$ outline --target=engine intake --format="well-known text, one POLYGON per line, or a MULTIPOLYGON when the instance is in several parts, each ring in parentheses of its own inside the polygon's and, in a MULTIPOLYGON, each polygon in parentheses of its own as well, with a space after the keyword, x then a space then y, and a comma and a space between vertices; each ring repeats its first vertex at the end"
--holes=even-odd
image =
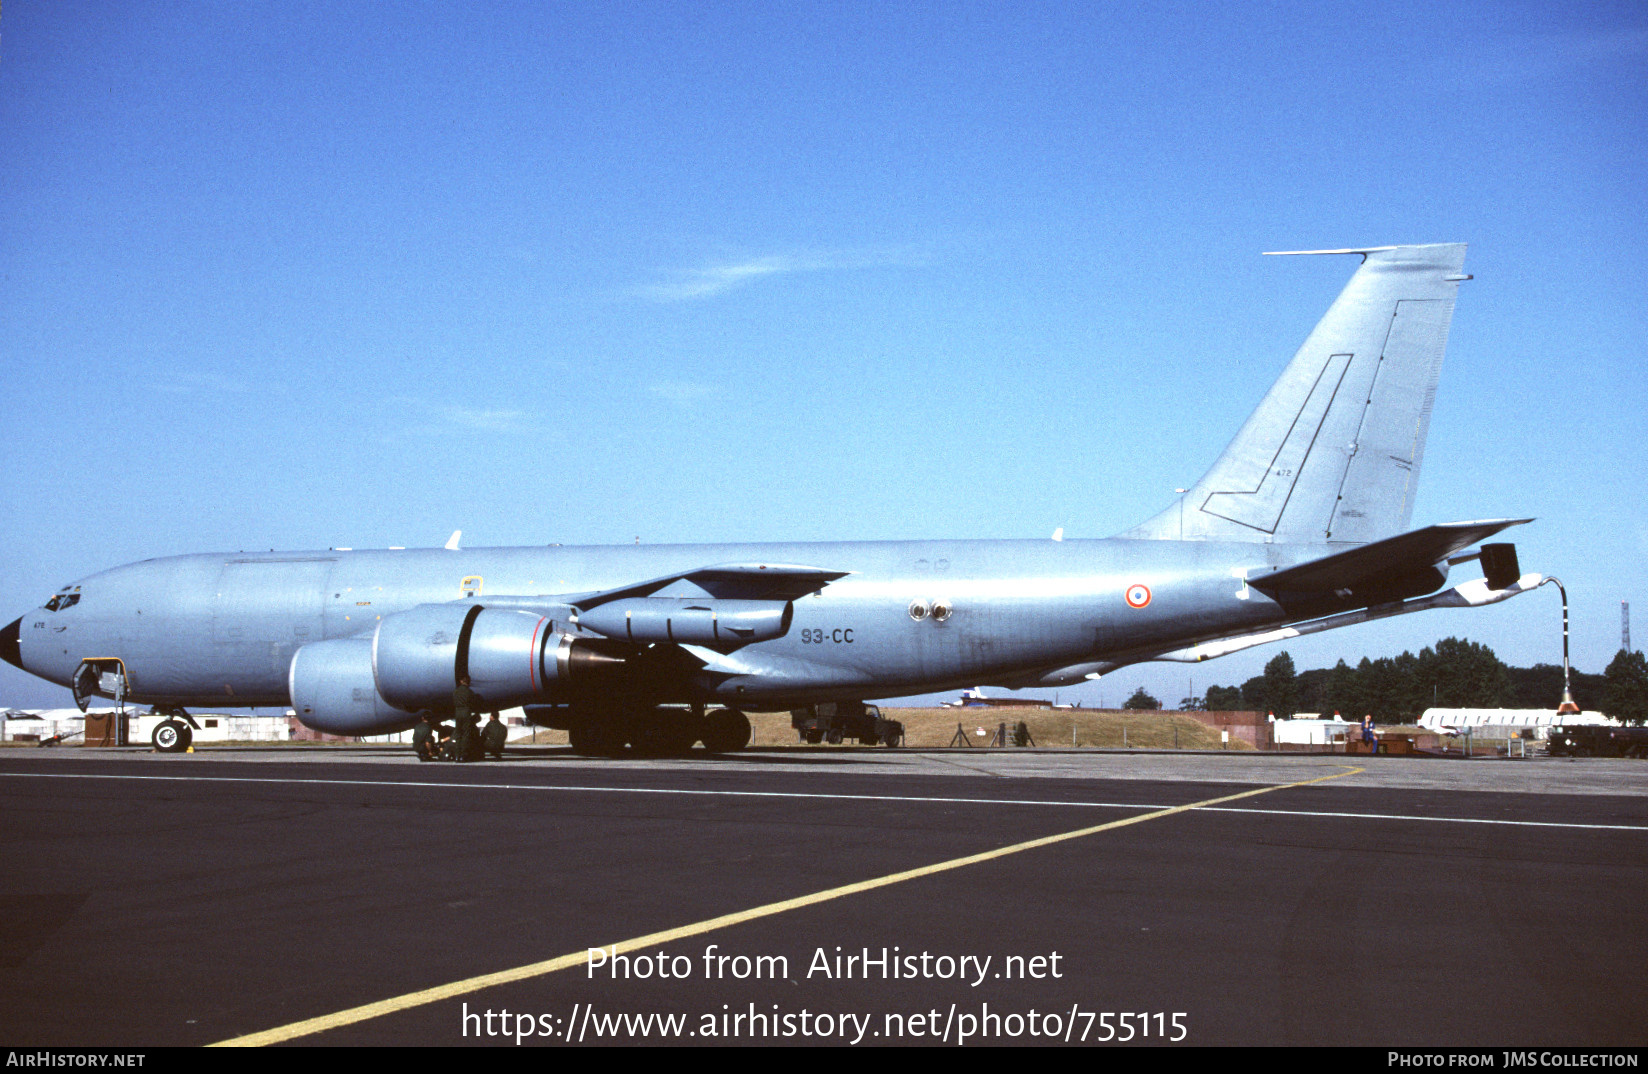
POLYGON ((309 643, 297 649, 289 669, 289 694, 295 713, 306 726, 326 733, 348 735, 392 733, 411 726, 414 716, 392 706, 380 696, 374 682, 372 663, 372 640, 364 636, 309 643))

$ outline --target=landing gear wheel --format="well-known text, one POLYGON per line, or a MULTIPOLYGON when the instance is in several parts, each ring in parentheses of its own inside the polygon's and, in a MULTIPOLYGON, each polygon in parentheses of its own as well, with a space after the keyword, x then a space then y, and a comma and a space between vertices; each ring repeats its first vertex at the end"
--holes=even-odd
POLYGON ((597 756, 617 756, 623 751, 626 736, 620 720, 614 714, 603 714, 585 716, 574 719, 569 728, 569 743, 575 753, 597 756))
POLYGON ((155 729, 152 736, 152 745, 157 752, 177 753, 187 751, 192 741, 192 731, 186 724, 176 720, 169 719, 160 723, 155 729))
POLYGON ((705 715, 702 728, 702 740, 706 749, 712 752, 732 752, 741 750, 748 745, 752 732, 748 718, 741 711, 730 709, 718 709, 705 715))
POLYGON ((674 709, 656 709, 637 713, 631 728, 630 741, 635 752, 644 756, 677 756, 687 753, 698 736, 693 722, 687 714, 674 709))

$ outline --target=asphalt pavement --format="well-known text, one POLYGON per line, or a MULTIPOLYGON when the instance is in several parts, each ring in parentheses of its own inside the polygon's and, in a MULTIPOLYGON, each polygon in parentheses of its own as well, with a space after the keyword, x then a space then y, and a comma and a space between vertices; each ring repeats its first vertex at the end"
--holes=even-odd
POLYGON ((1643 1045, 1648 938, 1639 905, 1648 868, 1648 765, 1617 761, 1460 762, 1331 756, 1122 755, 1087 751, 771 750, 722 759, 599 762, 555 749, 515 750, 501 764, 419 764, 401 750, 132 751, 0 751, 0 890, 9 921, 0 936, 0 1041, 14 1045, 203 1045, 256 1035, 286 1043, 562 1046, 572 1043, 1104 1043, 1449 1045, 1643 1045), (594 968, 587 952, 621 945, 594 968))

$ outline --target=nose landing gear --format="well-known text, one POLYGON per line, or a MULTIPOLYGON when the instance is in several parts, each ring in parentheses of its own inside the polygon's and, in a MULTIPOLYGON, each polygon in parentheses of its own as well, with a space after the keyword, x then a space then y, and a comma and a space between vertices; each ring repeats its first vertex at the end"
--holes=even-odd
POLYGON ((187 751, 192 742, 192 731, 185 723, 174 718, 169 718, 156 726, 151 738, 152 744, 157 752, 173 753, 187 751))
POLYGON ((192 743, 192 731, 199 726, 191 715, 179 705, 164 706, 157 705, 151 711, 150 715, 163 715, 168 718, 156 726, 151 736, 151 742, 156 752, 179 753, 188 751, 192 743))

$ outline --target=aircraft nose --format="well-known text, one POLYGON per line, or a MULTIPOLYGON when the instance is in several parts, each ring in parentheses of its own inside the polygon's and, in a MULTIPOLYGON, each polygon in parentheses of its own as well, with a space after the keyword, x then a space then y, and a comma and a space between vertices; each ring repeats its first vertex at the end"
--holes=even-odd
POLYGON ((21 617, 0 630, 0 657, 21 669, 25 670, 21 661, 20 648, 20 639, 21 617))

